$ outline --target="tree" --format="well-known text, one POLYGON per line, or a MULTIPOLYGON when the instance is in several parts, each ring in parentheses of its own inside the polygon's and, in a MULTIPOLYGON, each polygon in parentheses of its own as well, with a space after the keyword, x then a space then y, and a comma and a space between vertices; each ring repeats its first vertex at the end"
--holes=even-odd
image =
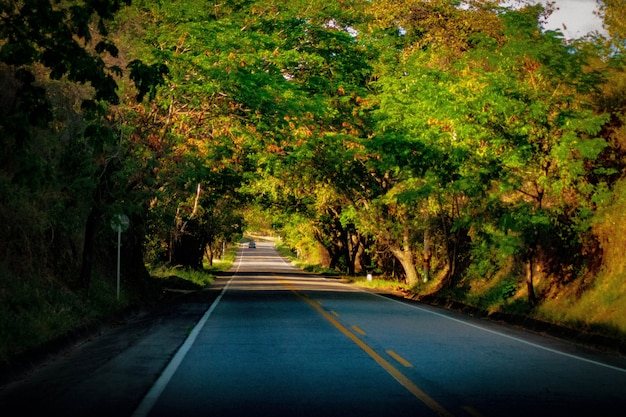
POLYGON ((618 50, 623 54, 626 43, 626 7, 623 2, 616 0, 604 0, 598 3, 600 7, 599 13, 603 17, 605 29, 608 31, 611 41, 612 46, 618 50))
MULTIPOLYGON (((263 109, 256 110, 259 120, 255 129, 264 129, 266 138, 266 150, 259 149, 260 182, 278 183, 291 193, 290 204, 295 218, 314 223, 312 235, 330 252, 330 263, 333 267, 341 265, 350 273, 354 273, 357 252, 362 249, 361 239, 353 224, 342 221, 343 209, 359 191, 362 173, 358 171, 359 165, 352 158, 358 137, 367 129, 366 122, 358 110, 362 102, 370 69, 367 59, 369 51, 355 39, 353 30, 344 24, 348 14, 321 12, 310 20, 300 18, 296 9, 281 13, 282 18, 260 19, 251 27, 274 38, 274 49, 270 61, 277 67, 280 77, 271 82, 274 96, 270 96, 274 112, 269 113, 263 109), (273 118, 270 123, 263 119, 269 117, 273 118), (275 34, 287 34, 277 39, 275 34), (281 113, 275 116, 277 108, 281 113)), ((254 104, 257 98, 247 101, 254 104)))
MULTIPOLYGON (((80 5, 73 5, 66 3, 53 3, 48 0, 31 0, 22 2, 7 2, 0 6, 2 21, 0 36, 4 41, 0 49, 0 60, 26 72, 30 71, 25 67, 37 62, 50 69, 50 78, 57 80, 66 75, 71 82, 90 83, 95 91, 94 99, 117 103, 116 86, 113 74, 121 71, 120 67, 107 67, 103 59, 100 55, 105 52, 115 57, 118 51, 114 44, 106 38, 108 34, 106 23, 127 1, 113 0, 109 1, 87 2, 80 5), (92 49, 80 45, 80 39, 87 45, 95 36, 98 41, 92 49), (90 25, 95 21, 97 30, 95 34, 90 25)), ((23 78, 22 82, 30 86, 29 80, 23 78)))
MULTIPOLYGON (((434 2, 393 2, 393 6, 379 3, 371 8, 375 29, 369 36, 384 52, 376 67, 376 97, 371 101, 377 125, 371 139, 363 141, 365 148, 375 156, 369 160, 381 187, 379 216, 370 225, 380 225, 382 230, 371 230, 373 235, 382 236, 399 225, 405 224, 387 243, 400 262, 404 265, 411 284, 417 283, 415 260, 421 235, 430 240, 431 225, 440 224, 442 232, 448 280, 455 274, 462 229, 452 224, 455 217, 460 215, 459 203, 464 200, 463 182, 459 181, 461 171, 471 155, 471 145, 456 140, 462 129, 470 129, 454 120, 462 116, 463 109, 457 105, 458 98, 453 86, 456 79, 452 64, 481 41, 497 35, 499 20, 491 10, 491 4, 468 11, 460 10, 455 2, 438 1, 434 2), (394 10, 387 14, 380 10, 394 10)), ((468 180, 465 184, 476 184, 468 180)))
MULTIPOLYGON (((581 227, 577 233, 584 233, 585 218, 594 188, 587 180, 595 160, 607 144, 595 136, 606 119, 590 111, 585 96, 597 80, 595 73, 584 71, 584 55, 565 45, 557 33, 542 33, 537 30, 540 8, 535 7, 495 14, 488 8, 462 12, 446 2, 423 3, 396 17, 390 24, 401 26, 406 33, 397 36, 399 58, 379 69, 378 87, 377 130, 369 149, 379 140, 381 167, 379 177, 393 179, 394 188, 406 183, 396 199, 384 199, 387 217, 403 199, 418 207, 420 202, 434 201, 432 214, 443 219, 441 223, 450 271, 455 272, 455 259, 464 240, 461 231, 478 230, 486 225, 480 219, 495 219, 497 228, 504 227, 504 235, 517 235, 515 251, 525 262, 532 273, 540 242, 551 242, 558 247, 574 244, 577 235, 567 235, 564 231, 581 227), (469 32, 463 31, 465 16, 476 23, 469 32), (556 242, 550 238, 557 230, 566 241, 556 242), (503 221, 510 212, 515 222, 503 221), (456 30, 463 35, 448 39, 456 30), (450 16, 441 20, 436 16, 450 16)), ((404 243, 404 250, 395 252, 406 258, 411 226, 395 237, 404 243)), ((532 277, 528 276, 529 299, 533 302, 532 277)), ((394 230, 386 224, 385 230, 394 230)))
MULTIPOLYGON (((0 52, 1 70, 13 88, 3 91, 4 110, 0 116, 1 139, 0 170, 4 178, 23 178, 23 182, 34 194, 58 193, 63 196, 56 204, 87 218, 83 250, 82 283, 88 289, 96 226, 99 209, 95 209, 113 164, 109 165, 117 137, 114 125, 105 115, 107 103, 118 104, 116 76, 122 72, 121 67, 106 64, 107 59, 117 56, 118 50, 109 37, 107 24, 126 1, 102 1, 77 4, 39 0, 19 2, 4 2, 0 7, 0 52), (90 215, 83 213, 82 201, 94 202, 90 215), (67 169, 63 162, 77 163, 74 173, 67 169), (69 194, 70 188, 76 194, 69 194)), ((43 216, 43 224, 48 224, 52 232, 63 231, 57 235, 60 246, 69 244, 73 253, 73 230, 77 228, 72 215, 65 218, 48 218, 49 212, 43 216)), ((12 186, 15 193, 17 186, 15 182, 12 186)))

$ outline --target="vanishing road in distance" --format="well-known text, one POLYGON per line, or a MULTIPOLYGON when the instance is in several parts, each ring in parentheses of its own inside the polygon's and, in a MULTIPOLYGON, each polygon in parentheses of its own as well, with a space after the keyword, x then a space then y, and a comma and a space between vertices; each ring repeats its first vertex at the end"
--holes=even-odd
POLYGON ((589 351, 555 339, 420 304, 406 302, 366 292, 334 280, 300 272, 278 255, 272 243, 259 242, 256 248, 241 247, 231 274, 220 278, 213 284, 211 303, 198 298, 169 312, 110 359, 98 349, 98 338, 32 378, 35 382, 24 381, 0 391, 0 399, 23 411, 55 411, 67 415, 107 415, 140 417, 185 416, 266 416, 278 417, 335 416, 471 416, 534 416, 623 416, 626 411, 626 358, 589 351), (89 362, 89 356, 101 358, 79 376, 68 370, 77 362, 89 362), (41 409, 34 406, 34 398, 40 398, 41 409))

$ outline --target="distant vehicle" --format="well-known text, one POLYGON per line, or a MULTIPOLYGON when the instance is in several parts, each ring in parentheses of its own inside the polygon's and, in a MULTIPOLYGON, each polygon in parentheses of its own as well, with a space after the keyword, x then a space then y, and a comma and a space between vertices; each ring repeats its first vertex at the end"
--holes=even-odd
POLYGON ((256 248, 256 246, 255 242, 249 242, 249 243, 248 247, 251 248, 256 248))

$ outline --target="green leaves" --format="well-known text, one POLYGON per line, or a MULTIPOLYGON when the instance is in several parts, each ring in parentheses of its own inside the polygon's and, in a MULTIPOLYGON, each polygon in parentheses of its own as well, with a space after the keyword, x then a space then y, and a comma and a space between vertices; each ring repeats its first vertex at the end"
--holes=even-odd
POLYGON ((79 44, 78 39, 83 39, 86 44, 92 40, 90 24, 96 17, 98 20, 98 34, 104 37, 108 34, 104 21, 111 18, 128 1, 112 0, 98 0, 79 5, 53 4, 48 0, 30 0, 17 4, 13 7, 7 6, 2 10, 4 23, 0 29, 0 39, 4 40, 0 49, 0 57, 2 61, 17 67, 28 65, 38 62, 49 68, 51 79, 59 79, 67 75, 71 81, 90 84, 94 87, 96 100, 105 100, 115 103, 119 102, 116 92, 117 85, 108 72, 104 62, 98 55, 105 52, 117 57, 117 49, 112 42, 104 38, 96 45, 93 52, 88 48, 79 44))
POLYGON ((139 60, 133 60, 128 64, 128 68, 131 70, 129 77, 133 81, 138 90, 136 97, 137 101, 141 102, 147 93, 149 100, 153 100, 155 97, 157 87, 165 84, 165 76, 169 73, 169 69, 165 64, 159 63, 148 65, 139 60))
MULTIPOLYGON (((377 62, 375 128, 367 147, 377 157, 370 162, 380 177, 392 183, 378 201, 383 203, 388 213, 402 213, 406 222, 410 207, 425 205, 435 197, 442 203, 439 213, 444 213, 445 202, 455 202, 453 230, 482 230, 481 239, 490 234, 497 236, 537 234, 519 241, 519 254, 534 250, 534 245, 544 239, 554 245, 571 245, 571 236, 561 243, 547 235, 576 219, 563 220, 563 213, 573 216, 586 211, 595 187, 589 179, 602 171, 597 161, 606 147, 605 139, 595 137, 608 119, 589 110, 592 106, 587 94, 602 77, 585 67, 588 54, 564 43, 558 33, 540 33, 537 23, 541 8, 533 6, 519 11, 499 10, 499 25, 493 23, 487 9, 464 13, 463 18, 476 23, 467 39, 461 15, 440 1, 407 10, 406 16, 396 16, 391 22, 381 17, 382 24, 400 24, 405 33, 395 58, 377 62), (450 16, 446 22, 439 21, 430 13, 450 16)), ((388 48, 388 38, 379 33, 381 47, 388 48)), ((437 208, 428 215, 437 215, 437 208)))
MULTIPOLYGON (((534 250, 537 241, 524 237, 529 230, 540 235, 584 224, 594 206, 593 195, 619 163, 605 166, 610 148, 604 134, 609 118, 594 109, 592 99, 603 76, 587 64, 595 49, 565 44, 558 32, 542 33, 539 29, 540 6, 511 11, 489 2, 475 2, 463 9, 458 1, 312 1, 275 2, 264 0, 226 2, 137 0, 130 8, 121 8, 125 2, 102 0, 68 4, 32 1, 20 2, 21 9, 0 6, 13 26, 0 28, 3 39, 0 56, 15 67, 41 61, 54 79, 87 84, 95 89, 82 114, 108 118, 97 99, 119 104, 110 122, 125 125, 125 172, 136 188, 157 198, 149 204, 160 225, 174 220, 178 209, 189 209, 197 185, 234 200, 241 196, 287 212, 280 215, 292 232, 305 222, 308 243, 315 238, 353 267, 355 253, 401 254, 403 266, 422 250, 419 243, 429 230, 436 253, 434 267, 454 276, 456 258, 470 254, 470 248, 502 258, 534 250), (113 44, 102 22, 113 15, 122 44, 113 44), (124 85, 130 79, 136 90, 124 85)), ((26 68, 18 72, 22 96, 18 102, 23 115, 46 115, 44 94, 26 68)), ((95 128, 86 132, 91 147, 104 153, 114 138, 95 128)), ((214 201, 202 196, 203 219, 195 226, 207 232, 214 201)), ((611 107, 620 101, 617 89, 611 107)))

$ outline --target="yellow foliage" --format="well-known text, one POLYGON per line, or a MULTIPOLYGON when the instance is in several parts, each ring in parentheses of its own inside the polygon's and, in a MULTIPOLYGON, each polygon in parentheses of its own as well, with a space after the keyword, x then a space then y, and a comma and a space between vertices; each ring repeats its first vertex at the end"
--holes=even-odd
POLYGON ((612 329, 617 333, 626 334, 626 258, 623 253, 626 246, 626 224, 624 216, 626 209, 626 178, 616 183, 613 201, 600 208, 598 212, 599 221, 593 226, 593 231, 600 243, 603 254, 603 263, 601 272, 593 278, 591 283, 586 283, 584 292, 580 293, 581 285, 572 285, 560 289, 558 296, 546 299, 538 309, 537 313, 539 317, 553 322, 559 322, 571 325, 572 327, 599 328, 605 331, 612 329))
POLYGON ((623 251, 626 247, 626 222, 624 216, 626 212, 626 179, 623 179, 615 185, 614 200, 606 206, 599 209, 598 214, 599 221, 594 227, 594 232, 598 238, 603 252, 604 267, 607 272, 612 275, 622 274, 626 269, 626 258, 623 251))

